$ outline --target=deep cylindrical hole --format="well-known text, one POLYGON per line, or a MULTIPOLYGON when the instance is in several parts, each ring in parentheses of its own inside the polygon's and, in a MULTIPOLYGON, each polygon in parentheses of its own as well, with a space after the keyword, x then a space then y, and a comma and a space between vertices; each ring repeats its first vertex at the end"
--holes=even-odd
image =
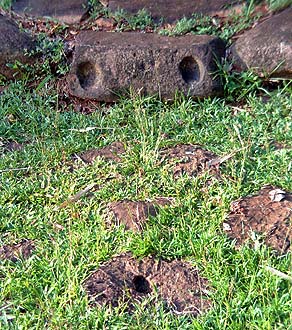
POLYGON ((145 277, 141 275, 136 275, 138 276, 134 276, 133 280, 133 284, 135 291, 137 291, 139 293, 143 293, 145 294, 151 292, 150 285, 148 281, 145 277))
POLYGON ((200 77, 200 71, 199 66, 196 60, 191 56, 186 56, 188 57, 183 58, 179 65, 179 69, 182 77, 185 82, 189 84, 190 83, 192 83, 198 81, 200 77))
POLYGON ((94 84, 96 77, 96 71, 95 67, 91 62, 87 61, 88 62, 81 62, 77 67, 77 77, 79 81, 80 85, 83 89, 86 89, 90 87, 94 84))

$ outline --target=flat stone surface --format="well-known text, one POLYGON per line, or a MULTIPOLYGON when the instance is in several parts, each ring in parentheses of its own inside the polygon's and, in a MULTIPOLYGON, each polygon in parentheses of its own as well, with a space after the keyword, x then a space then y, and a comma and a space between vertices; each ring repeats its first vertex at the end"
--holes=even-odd
POLYGON ((197 1, 189 0, 168 0, 167 2, 164 0, 131 0, 133 1, 125 0, 108 0, 108 7, 113 11, 121 9, 133 14, 144 8, 150 13, 155 20, 162 18, 164 18, 165 21, 170 22, 180 19, 184 17, 191 17, 192 13, 197 13, 207 15, 214 15, 220 11, 224 10, 227 7, 235 3, 231 0, 208 0, 210 1, 202 0, 197 1))
POLYGON ((41 17, 51 17, 57 19, 62 22, 69 24, 79 23, 82 17, 86 10, 87 0, 61 0, 63 1, 55 0, 18 0, 13 3, 12 9, 19 14, 27 14, 32 16, 41 17))
POLYGON ((239 71, 245 70, 252 67, 259 75, 267 74, 276 77, 292 78, 292 9, 291 7, 268 19, 254 28, 243 34, 232 46, 230 50, 232 58, 234 62, 234 68, 239 71))
POLYGON ((75 53, 68 80, 68 84, 72 94, 79 97, 111 102, 117 100, 120 95, 127 94, 130 88, 135 92, 151 95, 158 94, 165 99, 172 99, 177 91, 181 92, 186 95, 201 97, 219 94, 222 88, 220 80, 211 75, 217 70, 216 61, 225 55, 225 43, 220 39, 215 37, 202 35, 198 36, 192 35, 177 37, 168 37, 155 34, 131 33, 114 33, 90 31, 80 32, 76 42, 75 53))
POLYGON ((21 32, 19 28, 15 22, 8 18, 0 14, 0 75, 2 75, 9 79, 13 77, 13 75, 17 73, 16 70, 10 68, 6 65, 12 62, 12 64, 16 61, 23 63, 29 63, 34 62, 32 58, 25 55, 25 50, 32 50, 34 46, 34 42, 31 36, 24 32, 21 32))

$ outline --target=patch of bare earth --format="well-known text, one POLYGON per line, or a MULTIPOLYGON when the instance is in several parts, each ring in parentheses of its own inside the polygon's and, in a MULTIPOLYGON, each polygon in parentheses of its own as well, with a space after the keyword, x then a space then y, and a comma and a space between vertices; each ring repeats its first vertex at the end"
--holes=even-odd
POLYGON ((110 203, 108 207, 108 211, 112 217, 110 217, 112 221, 115 225, 125 225, 125 229, 130 230, 137 231, 141 231, 145 223, 150 216, 156 216, 159 212, 159 207, 170 205, 172 203, 172 199, 168 198, 157 198, 154 202, 144 201, 132 201, 126 200, 115 202, 110 203))
POLYGON ((217 155, 209 151, 204 149, 198 145, 183 144, 181 145, 177 145, 173 147, 167 148, 161 151, 162 161, 168 161, 174 164, 173 173, 174 177, 177 178, 182 175, 186 174, 190 176, 195 176, 199 175, 208 170, 213 174, 217 175, 219 170, 217 164, 211 162, 219 157, 217 155))
POLYGON ((120 162, 121 160, 120 156, 125 153, 125 149, 123 143, 121 142, 115 142, 110 145, 99 149, 91 149, 84 152, 74 157, 77 158, 81 158, 83 162, 88 163, 86 164, 91 164, 95 161, 94 160, 100 157, 108 161, 111 161, 120 162))
POLYGON ((257 195, 242 198, 232 203, 231 207, 231 211, 226 222, 224 224, 224 228, 230 238, 236 239, 236 244, 239 245, 249 241, 254 233, 259 234, 267 245, 280 253, 284 253, 288 252, 291 243, 292 237, 291 223, 292 219, 292 194, 286 192, 278 188, 270 186, 266 186, 261 189, 257 195))
POLYGON ((137 260, 128 253, 119 256, 104 264, 85 281, 85 287, 93 304, 98 306, 109 305, 115 307, 125 303, 129 312, 131 311, 134 303, 140 302, 145 298, 152 296, 157 293, 159 298, 173 311, 179 313, 189 313, 194 315, 198 315, 210 308, 211 302, 208 298, 208 281, 200 276, 198 270, 183 261, 176 260, 169 262, 148 257, 141 260, 137 260))
POLYGON ((25 146, 25 144, 17 143, 19 142, 13 141, 11 139, 11 141, 4 142, 6 143, 0 141, 1 144, 0 145, 4 152, 8 152, 21 151, 25 146))
POLYGON ((15 262, 19 260, 20 259, 28 259, 32 254, 35 249, 34 241, 25 239, 20 242, 21 243, 5 245, 1 247, 0 248, 0 260, 9 260, 13 262, 15 262))

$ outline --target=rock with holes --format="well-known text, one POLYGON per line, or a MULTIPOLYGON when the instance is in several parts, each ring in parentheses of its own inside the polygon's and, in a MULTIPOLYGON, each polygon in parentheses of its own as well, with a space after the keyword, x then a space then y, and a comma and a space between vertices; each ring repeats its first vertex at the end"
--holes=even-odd
POLYGON ((146 9, 151 15, 155 20, 164 19, 164 21, 171 22, 180 19, 184 17, 191 17, 192 13, 197 13, 207 15, 215 15, 221 13, 226 10, 228 6, 234 9, 234 4, 237 3, 233 0, 195 0, 197 1, 189 0, 168 0, 166 5, 166 0, 130 0, 132 1, 124 0, 108 0, 108 6, 112 11, 121 10, 121 9, 133 14, 136 14, 139 10, 146 9))
MULTIPOLYGON (((131 254, 127 253, 119 256, 100 266, 98 270, 89 276, 85 283, 85 288, 93 305, 102 306, 111 306, 115 307, 125 303, 128 312, 134 309, 134 305, 142 301, 146 298, 153 298, 157 297, 164 302, 166 306, 175 312, 197 315, 207 310, 211 307, 211 302, 209 298, 209 287, 207 279, 201 277, 199 271, 187 263, 180 260, 174 260, 170 262, 163 260, 157 260, 151 257, 144 258, 141 260, 134 259, 131 254)), ((143 306, 150 307, 150 303, 147 305, 143 306)))
POLYGON ((114 33, 88 31, 80 33, 77 39, 74 58, 68 80, 71 93, 78 97, 110 102, 117 100, 119 96, 126 93, 130 90, 144 94, 151 95, 156 94, 165 99, 172 99, 177 91, 189 96, 204 97, 220 93, 222 87, 219 78, 214 74, 217 69, 216 63, 224 56, 225 50, 224 42, 220 39, 215 37, 202 35, 198 36, 192 35, 177 37, 168 37, 155 34, 129 33, 114 33))
POLYGON ((244 33, 233 45, 230 50, 230 55, 234 63, 234 68, 239 71, 248 69, 252 69, 260 75, 268 75, 273 77, 292 78, 292 7, 268 19, 254 28, 244 33))
POLYGON ((31 16, 40 17, 51 17, 57 19, 62 22, 69 24, 79 23, 86 10, 87 1, 83 0, 61 0, 63 1, 55 0, 16 0, 13 4, 12 9, 19 14, 26 14, 31 16))
POLYGON ((26 33, 21 31, 15 22, 8 18, 0 14, 0 77, 2 75, 9 79, 14 77, 20 71, 18 66, 13 67, 14 62, 27 63, 31 63, 35 60, 33 58, 28 56, 26 53, 35 48, 35 44, 31 36, 26 33))

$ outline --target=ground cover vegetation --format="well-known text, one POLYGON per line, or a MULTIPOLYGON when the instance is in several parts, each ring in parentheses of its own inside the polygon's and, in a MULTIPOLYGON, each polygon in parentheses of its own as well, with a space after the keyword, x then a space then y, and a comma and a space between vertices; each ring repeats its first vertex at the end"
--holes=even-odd
MULTIPOLYGON (((223 229, 232 202, 243 196, 257 193, 264 185, 269 184, 292 193, 292 87, 291 82, 259 78, 252 72, 238 74, 230 72, 230 62, 222 63, 218 73, 224 81, 224 96, 198 100, 179 95, 171 102, 132 93, 109 105, 70 99, 62 88, 63 76, 68 70, 66 58, 70 52, 61 40, 69 36, 68 27, 47 23, 34 28, 39 41, 39 52, 45 54, 34 68, 22 66, 23 76, 15 81, 0 80, 0 246, 7 246, 24 242, 29 248, 28 254, 0 260, 0 328, 7 329, 276 329, 291 329, 292 313, 291 253, 277 254, 266 246, 258 235, 253 236, 250 243, 237 248, 223 229), (182 259, 199 269, 201 275, 209 281, 210 288, 208 296, 213 305, 208 311, 197 317, 184 313, 174 313, 166 309, 160 301, 151 298, 138 305, 129 313, 124 306, 95 308, 91 306, 84 285, 87 277, 103 263, 124 252, 130 252, 138 258, 152 256, 166 260, 182 259), (229 158, 220 165, 220 177, 215 176, 208 170, 194 177, 184 174, 176 178, 169 163, 161 161, 161 150, 179 144, 198 144, 216 155, 229 158), (106 222, 106 209, 108 204, 122 200, 144 201, 153 200, 163 195, 174 200, 146 223, 142 231, 125 230, 124 226, 108 226, 106 222), (121 142, 125 150, 117 159, 109 160, 98 156, 92 163, 84 162, 80 156, 86 150, 105 147, 115 142, 121 142), (268 266, 289 276, 284 279, 270 272, 268 266), (86 193, 73 197, 85 189, 86 193)), ((234 18, 229 30, 209 25, 209 18, 201 17, 199 26, 203 33, 222 33, 227 41, 236 33, 259 17, 252 14, 256 5, 249 2, 244 16, 234 18)), ((117 17, 116 29, 158 29, 145 12, 133 18, 117 17)), ((175 34, 200 31, 192 19, 177 23, 175 27, 161 27, 160 32, 170 31, 175 34)), ((102 9, 92 2, 92 25, 102 9)), ((268 1, 273 9, 282 7, 287 1, 268 1)), ((10 2, 0 1, 1 6, 8 9, 10 2)))

